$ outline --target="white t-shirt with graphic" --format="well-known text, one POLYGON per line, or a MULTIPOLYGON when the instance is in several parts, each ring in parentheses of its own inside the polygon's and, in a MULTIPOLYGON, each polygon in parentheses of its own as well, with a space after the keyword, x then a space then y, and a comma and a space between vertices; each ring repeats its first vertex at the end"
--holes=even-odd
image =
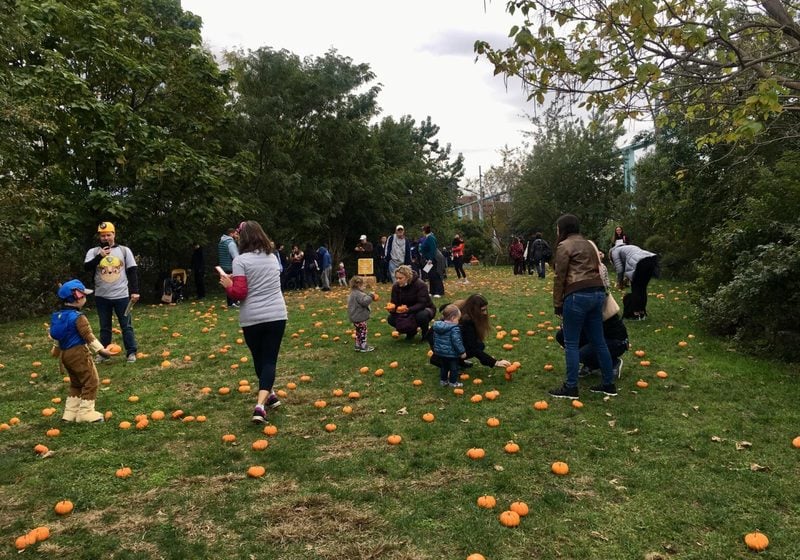
MULTIPOLYGON (((131 250, 125 246, 114 245, 111 249, 108 256, 102 258, 96 268, 94 276, 95 296, 107 299, 123 299, 129 297, 128 279, 126 269, 136 266, 135 258, 131 250)), ((85 262, 93 261, 96 257, 100 248, 95 246, 86 253, 85 262)))

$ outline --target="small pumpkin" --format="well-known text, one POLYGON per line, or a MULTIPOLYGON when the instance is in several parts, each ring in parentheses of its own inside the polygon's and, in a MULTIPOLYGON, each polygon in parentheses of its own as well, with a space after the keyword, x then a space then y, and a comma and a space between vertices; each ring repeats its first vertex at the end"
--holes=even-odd
POLYGON ((507 453, 511 454, 515 454, 519 452, 520 450, 520 446, 516 443, 512 441, 509 441, 504 447, 504 451, 507 453))
POLYGON ((115 343, 110 343, 105 349, 108 353, 112 355, 116 355, 120 353, 122 349, 120 345, 115 343))
POLYGON ((248 468, 247 473, 248 477, 257 478, 264 476, 266 469, 262 466, 256 465, 248 468))
POLYGON ((418 387, 422 385, 423 383, 424 382, 420 379, 415 379, 412 381, 412 385, 416 387, 418 387))
POLYGON ((436 419, 435 418, 434 414, 427 412, 422 415, 422 419, 426 422, 432 422, 436 419))
POLYGON ((466 453, 469 458, 475 460, 479 460, 485 458, 485 450, 481 448, 470 448, 466 453))
POLYGON ((662 379, 666 379, 668 376, 667 372, 662 370, 661 370, 656 373, 656 376, 662 379))
POLYGON ((156 410, 151 413, 150 418, 155 421, 163 420, 165 418, 165 414, 164 411, 160 410, 156 410))
POLYGON ((55 513, 59 515, 66 515, 72 512, 74 508, 74 504, 68 500, 63 500, 56 503, 54 507, 55 513))
POLYGON ((554 474, 563 476, 569 473, 569 468, 567 463, 558 461, 560 462, 554 462, 551 466, 551 470, 554 474))
POLYGON ((350 414, 353 412, 353 408, 351 406, 347 405, 346 405, 342 407, 342 412, 345 414, 350 414))
POLYGON ((639 379, 636 383, 637 387, 642 388, 647 388, 649 385, 649 383, 641 379, 639 379))
POLYGON ((759 532, 753 532, 745 535, 744 541, 748 548, 755 551, 762 551, 766 549, 769 545, 769 541, 768 537, 764 534, 759 532))
POLYGON ((474 394, 470 399, 471 402, 474 403, 478 403, 482 401, 483 399, 482 395, 478 394, 474 394))
POLYGON ((497 427, 500 425, 500 421, 498 418, 494 417, 489 417, 486 422, 487 426, 492 427, 497 427))
POLYGON ((395 434, 391 435, 387 437, 387 442, 391 445, 396 445, 400 444, 402 440, 402 436, 395 434))
POLYGON ((473 553, 468 556, 466 560, 486 560, 484 556, 482 554, 478 553, 473 553))
POLYGON ((336 430, 337 428, 336 424, 332 423, 327 423, 324 428, 328 432, 332 432, 336 430))
POLYGON ((226 443, 232 443, 236 441, 236 436, 233 434, 224 434, 222 437, 222 441, 226 443))
POLYGON ((34 529, 33 532, 35 536, 37 542, 41 542, 48 539, 50 536, 50 531, 48 527, 44 526, 41 526, 34 529))
POLYGON ((263 450, 267 448, 269 444, 267 440, 263 439, 259 439, 259 440, 254 441, 251 446, 253 450, 259 451, 263 450))
POLYGON ((549 404, 545 401, 541 400, 542 401, 536 401, 533 405, 534 409, 539 411, 546 410, 549 408, 549 404))
POLYGON ((326 407, 327 406, 327 402, 324 400, 320 400, 322 399, 315 401, 314 404, 315 408, 321 409, 326 407))
POLYGON ((272 437, 270 436, 274 436, 278 433, 278 429, 276 426, 272 425, 268 425, 264 427, 263 432, 266 435, 272 437))
POLYGON ((125 430, 130 429, 132 425, 131 422, 127 421, 121 421, 119 424, 119 428, 125 430))
POLYGON ((500 522, 503 526, 510 527, 517 527, 520 523, 520 517, 515 511, 508 510, 501 513, 499 517, 500 522))
POLYGON ((132 469, 129 467, 122 467, 118 469, 117 468, 115 475, 119 478, 127 478, 131 476, 132 474, 132 469))
POLYGON ((48 430, 47 429, 46 435, 49 437, 56 437, 60 435, 60 430, 56 428, 52 428, 48 430))
POLYGON ((496 500, 493 496, 489 495, 485 495, 478 497, 477 502, 478 507, 486 509, 493 509, 496 505, 496 500))
POLYGON ((792 443, 793 447, 798 448, 800 449, 800 436, 796 436, 792 441, 792 443))
POLYGON ((348 398, 352 400, 355 400, 360 398, 360 393, 356 391, 351 391, 353 392, 348 393, 348 398))
POLYGON ((578 409, 583 408, 584 405, 581 401, 577 399, 573 399, 571 402, 571 406, 578 409))
POLYGON ((516 513, 521 517, 528 515, 529 511, 529 507, 525 502, 519 501, 514 501, 509 507, 510 510, 516 513))

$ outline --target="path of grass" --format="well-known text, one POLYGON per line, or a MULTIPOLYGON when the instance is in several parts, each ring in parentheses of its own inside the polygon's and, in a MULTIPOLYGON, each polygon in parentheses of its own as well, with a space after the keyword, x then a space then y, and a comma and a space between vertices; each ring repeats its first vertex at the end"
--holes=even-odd
POLYGON ((52 537, 25 550, 25 557, 99 558, 462 559, 477 551, 487 558, 708 559, 749 558, 742 535, 757 529, 769 534, 771 545, 763 557, 800 559, 800 451, 790 444, 800 432, 797 367, 741 356, 732 345, 704 334, 693 318, 688 296, 679 285, 654 281, 649 321, 628 323, 632 341, 617 399, 604 399, 583 389, 581 410, 545 395, 563 380, 564 362, 562 350, 549 338, 555 325, 548 285, 532 277, 512 277, 506 268, 471 270, 469 287, 447 281, 452 298, 479 291, 489 298, 493 322, 506 338, 489 340, 489 352, 523 364, 510 384, 500 371, 474 366, 461 397, 438 386, 438 370, 427 364, 427 346, 393 339, 381 308, 389 289, 382 285, 369 330, 374 353, 353 353, 343 291, 287 293, 290 321, 280 359, 278 385, 286 394, 283 407, 271 417, 278 435, 267 436, 249 422, 253 395, 236 391, 241 379, 255 383, 234 311, 221 308, 222 300, 169 306, 143 306, 135 311, 135 326, 144 358, 129 367, 119 359, 98 369, 107 382, 98 398, 98 408, 114 414, 104 425, 61 425, 59 420, 66 387, 49 350, 43 319, 0 325, 0 422, 20 421, 0 433, 0 558, 15 555, 14 539, 39 525, 49 526, 52 537), (516 529, 502 527, 497 516, 517 499, 528 503, 531 512, 516 529), (122 430, 119 423, 156 410, 166 411, 168 420, 150 421, 147 428, 122 430), (76 504, 71 516, 57 517, 52 506, 64 498, 76 504), (497 497, 496 509, 478 509, 476 499, 485 493, 497 497), (570 474, 559 478, 549 471, 553 461, 567 461, 570 474), (259 480, 246 477, 250 465, 264 465, 268 474, 259 480), (205 423, 168 419, 177 408, 205 423), (467 459, 466 451, 477 446, 487 451, 482 461, 467 459), (502 448, 511 439, 521 445, 520 453, 509 455, 502 448), (32 451, 39 442, 53 451, 44 459, 32 451), (118 479, 114 472, 124 465, 132 468, 131 478, 118 479), (269 439, 266 451, 250 449, 256 439, 269 439), (534 411, 533 401, 549 400, 549 410, 534 411), (390 447, 386 437, 401 434, 402 444, 390 447), (221 442, 227 432, 238 437, 233 445, 221 442), (53 426, 62 430, 58 438, 44 435, 53 426), (52 417, 41 415, 47 406, 59 409, 52 417), (500 419, 499 427, 487 427, 489 416, 500 419), (421 420, 425 411, 436 415, 432 423, 421 420), (493 401, 484 395, 494 388, 500 393, 493 401))

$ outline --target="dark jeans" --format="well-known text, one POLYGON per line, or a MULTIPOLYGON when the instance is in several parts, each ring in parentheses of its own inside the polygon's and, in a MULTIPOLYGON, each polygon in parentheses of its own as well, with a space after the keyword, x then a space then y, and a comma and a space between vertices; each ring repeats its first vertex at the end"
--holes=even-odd
MULTIPOLYGON (((616 367, 619 362, 619 357, 627 351, 628 347, 628 340, 605 339, 612 361, 612 367, 616 367)), ((580 360, 583 365, 592 370, 599 369, 600 365, 594 348, 590 343, 580 347, 580 360)))
POLYGON ((440 381, 448 382, 452 384, 457 382, 460 371, 459 361, 459 357, 452 357, 438 356, 441 361, 440 370, 440 381))
POLYGON ((453 257, 453 265, 457 274, 457 278, 462 278, 466 279, 466 275, 463 268, 463 256, 453 257))
POLYGON ((642 258, 636 266, 631 283, 631 292, 634 296, 633 301, 635 301, 635 309, 629 310, 632 312, 646 312, 647 302, 647 287, 650 281, 656 272, 657 266, 657 256, 642 258))
POLYGON ((546 265, 546 261, 543 259, 537 259, 532 262, 533 266, 537 273, 540 278, 545 278, 546 265))
POLYGON ((580 365, 580 353, 579 346, 581 333, 585 328, 585 333, 596 352, 602 373, 603 384, 614 384, 611 356, 603 334, 602 311, 606 294, 603 288, 593 288, 570 293, 564 298, 562 324, 564 338, 566 358, 567 378, 565 383, 567 387, 577 387, 580 365))
POLYGON ((96 296, 95 300, 100 326, 100 335, 99 340, 104 347, 108 346, 112 341, 112 313, 116 314, 122 334, 126 355, 136 354, 137 350, 137 344, 132 324, 131 315, 125 316, 124 313, 129 302, 129 298, 118 299, 112 300, 96 296))
POLYGON ((525 270, 524 259, 520 258, 518 259, 514 259, 513 264, 513 275, 519 275, 524 274, 525 270))
POLYGON ((441 274, 437 270, 435 265, 428 273, 428 277, 430 288, 430 294, 444 296, 445 292, 444 284, 442 278, 441 274))
POLYGON ((200 299, 204 298, 206 294, 205 285, 205 275, 204 271, 193 271, 194 280, 195 286, 196 298, 200 299))
POLYGON ((277 360, 286 325, 286 320, 279 320, 248 326, 242 328, 245 341, 253 357, 254 366, 259 383, 259 390, 272 391, 275 380, 277 360))
MULTIPOLYGON (((426 308, 415 313, 414 317, 417 325, 421 330, 421 335, 424 340, 427 335, 429 328, 429 324, 432 318, 431 312, 426 308)), ((393 327, 396 327, 397 315, 398 314, 390 313, 387 319, 388 324, 393 327)), ((407 334, 407 338, 412 338, 416 334, 414 333, 407 334)))

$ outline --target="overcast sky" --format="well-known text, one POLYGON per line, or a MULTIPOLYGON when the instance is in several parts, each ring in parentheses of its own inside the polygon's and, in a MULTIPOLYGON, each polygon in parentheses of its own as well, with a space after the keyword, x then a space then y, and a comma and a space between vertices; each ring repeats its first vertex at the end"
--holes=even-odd
POLYGON ((530 130, 528 116, 536 109, 528 103, 518 83, 506 87, 502 76, 493 76, 491 64, 482 59, 476 61, 473 46, 476 39, 488 40, 493 46, 506 44, 508 31, 515 22, 505 11, 506 0, 410 0, 390 2, 375 0, 182 0, 183 8, 203 18, 203 42, 214 51, 268 47, 288 50, 300 56, 320 56, 332 47, 355 62, 369 64, 382 88, 378 100, 384 117, 410 115, 418 122, 428 116, 441 128, 438 137, 441 144, 451 143, 453 153, 463 152, 467 177, 477 177, 479 165, 485 170, 501 162, 497 151, 504 146, 517 147, 523 143, 522 130, 530 130))

